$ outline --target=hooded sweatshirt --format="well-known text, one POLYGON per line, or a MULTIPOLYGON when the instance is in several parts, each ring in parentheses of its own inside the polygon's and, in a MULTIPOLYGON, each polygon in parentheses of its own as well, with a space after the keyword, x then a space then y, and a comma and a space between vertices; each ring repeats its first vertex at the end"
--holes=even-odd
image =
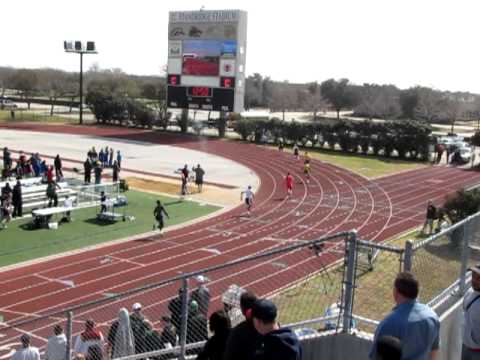
POLYGON ((256 351, 255 356, 255 360, 301 360, 302 356, 301 346, 297 337, 290 328, 280 328, 269 333, 263 336, 259 346, 256 351))

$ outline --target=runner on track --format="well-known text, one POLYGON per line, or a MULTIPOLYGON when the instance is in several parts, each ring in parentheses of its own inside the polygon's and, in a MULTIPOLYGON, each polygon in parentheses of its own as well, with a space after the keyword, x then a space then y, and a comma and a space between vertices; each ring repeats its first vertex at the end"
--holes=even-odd
POLYGON ((297 161, 298 159, 299 161, 299 149, 296 143, 295 142, 293 149, 294 155, 297 161))
POLYGON ((306 151, 305 150, 304 157, 304 163, 310 163, 311 158, 310 157, 309 153, 306 151))
POLYGON ((249 185, 247 189, 247 190, 241 192, 241 199, 242 201, 244 197, 245 198, 245 202, 247 209, 248 216, 252 215, 251 214, 250 212, 253 205, 254 196, 254 192, 252 191, 252 187, 249 185))
POLYGON ((159 231, 163 236, 164 219, 164 215, 166 215, 168 219, 170 217, 169 216, 160 200, 157 200, 156 204, 157 204, 155 208, 153 213, 157 224, 154 224, 153 229, 154 231, 158 226, 159 231))
POLYGON ((288 171, 286 178, 287 197, 287 198, 291 196, 293 191, 293 184, 294 182, 293 177, 288 171))
POLYGON ((307 163, 308 162, 304 163, 304 173, 306 177, 306 182, 309 183, 310 179, 310 174, 311 170, 309 161, 308 163, 307 163))

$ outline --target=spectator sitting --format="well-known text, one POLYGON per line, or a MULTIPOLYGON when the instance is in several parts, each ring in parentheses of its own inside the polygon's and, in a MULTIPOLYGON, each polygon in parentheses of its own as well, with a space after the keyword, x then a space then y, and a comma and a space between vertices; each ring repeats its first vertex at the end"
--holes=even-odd
POLYGON ((104 340, 103 335, 100 330, 96 329, 95 323, 92 319, 88 319, 85 323, 85 329, 82 333, 77 336, 74 347, 74 353, 80 353, 87 357, 88 351, 91 346, 97 346, 102 347, 104 340))
MULTIPOLYGON (((199 312, 199 304, 195 301, 191 301, 190 304, 188 317, 186 342, 187 344, 200 342, 204 341, 208 339, 208 331, 207 320, 205 316, 199 312)), ((187 351, 187 354, 195 354, 199 352, 199 348, 198 348, 187 351)))
POLYGON ((14 360, 40 360, 40 354, 38 348, 33 346, 30 346, 30 342, 31 340, 29 335, 27 334, 23 334, 20 339, 22 344, 22 348, 16 350, 11 359, 14 360))
POLYGON ((230 320, 224 310, 217 310, 210 316, 209 321, 209 329, 214 335, 208 339, 202 350, 197 357, 197 360, 223 360, 227 340, 231 329, 231 325, 230 320))
POLYGON ((87 360, 103 360, 103 354, 102 347, 98 345, 93 345, 88 348, 88 352, 85 358, 87 360))
POLYGON ((246 291, 240 295, 240 308, 245 318, 246 319, 232 329, 228 338, 224 358, 226 360, 237 360, 252 359, 254 356, 256 348, 256 344, 260 336, 254 328, 252 316, 252 309, 253 305, 257 299, 253 293, 249 291, 246 291))
POLYGON ((167 316, 162 316, 161 320, 162 322, 162 327, 163 329, 161 335, 161 343, 165 346, 163 347, 168 348, 176 346, 177 341, 177 337, 175 332, 175 328, 172 323, 171 318, 167 316))
POLYGON ((178 292, 178 296, 169 301, 168 308, 169 312, 170 310, 171 315, 171 319, 172 323, 176 330, 176 334, 180 334, 181 318, 182 305, 183 289, 179 288, 178 292))
POLYGON ((274 303, 266 299, 260 299, 255 302, 252 310, 253 322, 258 333, 262 335, 261 341, 255 354, 255 359, 270 360, 300 360, 302 354, 300 342, 294 332, 288 328, 281 328, 276 320, 277 316, 277 309, 274 303))
POLYGON ((379 324, 375 332, 374 341, 370 355, 370 359, 376 359, 377 343, 380 338, 385 335, 397 337, 402 342, 402 359, 432 359, 436 356, 439 346, 439 331, 440 325, 438 317, 436 313, 426 305, 420 303, 416 301, 419 291, 419 284, 415 277, 410 272, 403 272, 398 274, 394 282, 393 296, 396 305, 392 312, 379 324))
POLYGON ((137 354, 142 353, 147 351, 147 346, 146 341, 148 333, 153 327, 151 323, 142 313, 142 305, 139 303, 134 303, 132 307, 132 312, 130 316, 130 322, 133 334, 135 345, 135 353, 137 354))
POLYGON ((206 317, 208 316, 208 312, 210 301, 210 292, 208 288, 205 284, 207 282, 207 278, 203 275, 199 275, 195 277, 195 279, 199 285, 191 294, 191 300, 196 301, 199 307, 199 312, 206 317))
POLYGON ((377 355, 375 360, 402 360, 402 352, 401 343, 399 339, 395 337, 391 336, 382 336, 377 343, 376 353, 377 355))
POLYGON ((66 355, 66 350, 67 340, 61 325, 54 325, 54 336, 50 337, 48 340, 47 346, 45 354, 45 360, 64 360, 66 355))
POLYGON ((128 310, 126 308, 122 308, 119 310, 118 319, 111 326, 107 338, 109 350, 110 355, 112 360, 113 359, 133 355, 135 354, 135 349, 134 338, 130 321, 128 310))

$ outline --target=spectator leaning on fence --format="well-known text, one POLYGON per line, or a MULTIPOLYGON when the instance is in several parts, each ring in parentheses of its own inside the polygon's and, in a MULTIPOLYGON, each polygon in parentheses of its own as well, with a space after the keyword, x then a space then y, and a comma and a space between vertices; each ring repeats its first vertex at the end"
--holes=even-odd
POLYGON ((224 360, 236 360, 253 359, 255 352, 256 344, 260 337, 253 324, 252 313, 252 309, 253 305, 257 299, 255 295, 250 291, 246 291, 240 295, 240 308, 245 318, 246 319, 232 329, 228 338, 224 356, 224 360))
POLYGON ((416 300, 419 292, 419 285, 414 275, 408 272, 401 272, 397 276, 394 282, 393 295, 396 305, 393 310, 378 326, 375 333, 374 341, 370 355, 371 360, 376 358, 377 343, 382 336, 391 336, 396 337, 402 342, 402 347, 403 359, 416 360, 430 360, 435 359, 439 346, 439 334, 440 326, 439 319, 436 313, 426 305, 420 303, 416 300))
POLYGON ((462 354, 462 360, 467 360, 480 359, 480 263, 469 269, 472 271, 471 288, 464 297, 463 303, 464 317, 464 322, 462 354))
POLYGON ((40 354, 38 348, 30 345, 31 337, 27 334, 23 334, 20 338, 21 343, 22 347, 15 352, 12 356, 11 360, 40 360, 40 354))
POLYGON ((289 328, 281 328, 276 320, 277 316, 277 309, 274 303, 267 299, 260 299, 255 302, 252 310, 253 322, 256 330, 262 336, 256 350, 254 359, 263 360, 301 360, 302 354, 300 342, 294 332, 289 328))
POLYGON ((88 353, 89 347, 93 346, 97 346, 101 348, 103 345, 104 340, 103 335, 100 330, 96 329, 95 323, 92 319, 88 319, 85 323, 85 329, 82 333, 77 336, 74 347, 74 353, 80 353, 87 357, 88 353))
POLYGON ((231 328, 230 320, 224 310, 218 310, 211 314, 209 321, 209 329, 214 335, 208 339, 204 347, 198 356, 196 360, 223 360, 226 344, 231 328))
POLYGON ((64 333, 61 325, 55 325, 53 331, 54 335, 49 338, 48 341, 45 354, 45 360, 65 360, 66 354, 67 339, 64 333))

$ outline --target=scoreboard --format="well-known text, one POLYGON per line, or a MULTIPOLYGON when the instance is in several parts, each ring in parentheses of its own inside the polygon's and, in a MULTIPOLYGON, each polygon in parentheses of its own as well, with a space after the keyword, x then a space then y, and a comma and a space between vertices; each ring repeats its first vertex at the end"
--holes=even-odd
POLYGON ((242 112, 244 108, 245 80, 246 34, 247 12, 239 10, 221 10, 215 11, 202 10, 198 11, 169 12, 167 84, 167 107, 232 112, 242 112))

